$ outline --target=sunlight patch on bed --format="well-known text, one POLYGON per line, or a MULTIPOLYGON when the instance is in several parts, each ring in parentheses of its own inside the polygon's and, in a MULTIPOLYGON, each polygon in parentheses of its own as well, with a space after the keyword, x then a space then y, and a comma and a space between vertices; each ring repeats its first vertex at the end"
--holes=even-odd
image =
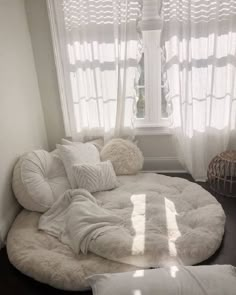
POLYGON ((143 277, 144 275, 144 270, 138 270, 134 272, 133 276, 134 278, 139 277, 143 277))
POLYGON ((135 232, 135 235, 133 239, 132 248, 132 252, 133 254, 137 252, 137 249, 140 254, 143 254, 145 250, 145 232, 146 212, 146 194, 134 194, 136 195, 132 195, 130 199, 133 205, 133 211, 131 217, 132 226, 135 232))
POLYGON ((176 266, 171 266, 170 269, 170 274, 172 278, 176 278, 176 275, 179 270, 180 269, 176 266))
POLYGON ((166 223, 168 239, 168 244, 169 252, 170 256, 172 256, 176 257, 178 253, 177 252, 175 241, 181 236, 181 232, 179 230, 177 221, 176 217, 178 214, 176 211, 175 204, 171 201, 169 199, 165 198, 165 205, 166 223))

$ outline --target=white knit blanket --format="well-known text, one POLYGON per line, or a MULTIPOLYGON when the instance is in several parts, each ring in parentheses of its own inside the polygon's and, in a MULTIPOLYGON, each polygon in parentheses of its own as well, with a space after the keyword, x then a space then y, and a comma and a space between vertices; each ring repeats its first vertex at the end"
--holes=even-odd
POLYGON ((91 240, 103 235, 108 231, 119 230, 123 231, 122 220, 119 216, 114 216, 111 211, 104 209, 98 205, 96 200, 88 191, 81 189, 67 190, 62 197, 54 204, 55 205, 40 217, 38 228, 56 237, 66 244, 71 247, 74 252, 78 254, 81 252, 87 254, 91 240))

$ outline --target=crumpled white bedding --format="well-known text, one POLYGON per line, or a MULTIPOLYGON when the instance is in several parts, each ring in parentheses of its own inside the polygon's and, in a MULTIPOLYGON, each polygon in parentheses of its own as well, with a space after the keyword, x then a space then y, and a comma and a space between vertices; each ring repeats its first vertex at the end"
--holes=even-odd
POLYGON ((76 254, 66 245, 62 243, 56 238, 43 232, 38 230, 38 224, 41 214, 37 212, 31 212, 23 209, 14 222, 7 237, 7 252, 10 262, 20 271, 26 275, 38 281, 60 289, 74 291, 89 289, 89 285, 85 278, 95 274, 132 271, 138 268, 133 266, 108 260, 94 254, 90 253, 86 255, 80 254, 76 254))
POLYGON ((49 234, 58 238, 61 242, 70 246, 75 253, 78 254, 82 253, 87 255, 91 240, 99 238, 97 237, 103 235, 110 231, 123 229, 121 217, 113 215, 112 212, 101 207, 97 203, 96 199, 87 191, 83 189, 67 190, 63 195, 54 205, 54 206, 41 216, 38 227, 41 230, 43 230, 49 234))
POLYGON ((115 261, 142 267, 152 267, 174 263, 179 263, 187 265, 198 263, 206 259, 214 253, 220 245, 224 230, 225 217, 223 209, 213 196, 196 184, 187 181, 179 178, 173 178, 155 174, 140 174, 135 176, 119 177, 120 186, 115 190, 96 193, 94 197, 84 190, 70 190, 46 213, 40 219, 39 228, 56 237, 62 242, 69 245, 77 254, 91 252, 99 256, 115 261))

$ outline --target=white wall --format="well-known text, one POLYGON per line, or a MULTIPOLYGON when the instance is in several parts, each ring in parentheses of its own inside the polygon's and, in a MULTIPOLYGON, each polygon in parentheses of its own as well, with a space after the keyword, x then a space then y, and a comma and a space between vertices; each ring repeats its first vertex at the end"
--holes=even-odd
POLYGON ((60 142, 65 133, 61 108, 57 78, 51 36, 48 16, 46 2, 45 0, 25 0, 25 4, 31 37, 38 79, 39 86, 47 130, 48 141, 50 150, 55 149, 55 144, 60 142))
POLYGON ((11 183, 12 169, 19 155, 27 151, 38 148, 48 148, 46 132, 35 68, 30 38, 24 5, 24 0, 0 0, 0 247, 5 238, 8 228, 19 208, 13 196, 11 188, 11 183))
POLYGON ((148 135, 136 136, 136 140, 138 141, 138 145, 142 151, 144 156, 144 170, 148 171, 169 172, 185 172, 182 166, 178 160, 175 141, 171 134, 160 134, 156 135, 148 135))

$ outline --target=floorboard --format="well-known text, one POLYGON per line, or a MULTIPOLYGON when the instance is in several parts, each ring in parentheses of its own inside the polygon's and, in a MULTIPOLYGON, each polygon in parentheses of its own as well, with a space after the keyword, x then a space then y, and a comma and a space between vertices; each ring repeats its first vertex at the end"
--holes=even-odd
MULTIPOLYGON (((21 294, 28 295, 48 295, 46 294, 54 295, 71 294, 72 292, 68 292, 55 289, 46 285, 39 283, 32 279, 22 274, 11 265, 9 261, 6 252, 5 248, 0 251, 0 295, 17 295, 21 294)), ((231 264, 236 266, 236 202, 236 198, 231 198, 220 196, 214 195, 220 203, 221 203, 227 217, 226 221, 226 225, 224 238, 221 246, 215 254, 210 258, 206 261, 200 264, 231 264)), ((193 181, 190 175, 184 174, 175 175, 173 174, 167 174, 171 176, 176 176, 185 178, 191 181, 193 181)), ((91 291, 86 292, 74 292, 72 294, 88 295, 92 295, 91 291)), ((205 183, 198 183, 203 187, 208 190, 208 185, 205 183)))

